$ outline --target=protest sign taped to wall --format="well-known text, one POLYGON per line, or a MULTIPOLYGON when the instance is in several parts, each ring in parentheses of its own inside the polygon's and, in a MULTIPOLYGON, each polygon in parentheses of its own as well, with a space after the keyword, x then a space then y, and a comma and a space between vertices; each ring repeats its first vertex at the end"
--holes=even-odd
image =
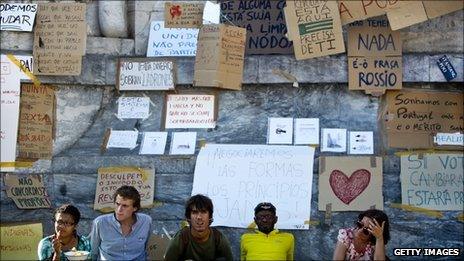
POLYGON ((170 90, 175 88, 176 76, 175 78, 176 65, 174 61, 169 59, 147 58, 119 58, 117 73, 116 87, 121 91, 138 90, 170 90))
POLYGON ((0 235, 1 233, 0 241, 0 260, 37 260, 37 247, 40 241, 43 237, 43 228, 42 223, 2 223, 0 227, 0 235))
POLYGON ((271 202, 276 206, 279 219, 277 227, 283 229, 308 229, 308 222, 311 210, 311 196, 314 154, 314 148, 307 146, 257 145, 208 144, 201 149, 197 159, 194 176, 192 194, 202 193, 210 197, 213 201, 215 208, 213 226, 222 226, 247 228, 253 221, 254 214, 253 209, 259 202, 271 202))
POLYGON ((285 0, 271 0, 261 1, 249 0, 237 1, 221 0, 221 21, 224 23, 231 23, 237 26, 242 27, 247 29, 246 54, 289 54, 293 52, 292 43, 285 35, 287 30, 284 13, 285 0))
POLYGON ((437 133, 464 133, 464 110, 463 108, 464 92, 449 92, 429 91, 413 89, 404 89, 397 91, 388 91, 381 105, 382 116, 380 117, 387 141, 387 146, 393 148, 418 149, 424 149, 429 148, 458 150, 464 148, 461 146, 453 146, 439 145, 434 142, 434 138, 437 133))
POLYGON ((203 23, 203 11, 205 4, 196 2, 165 2, 164 17, 165 28, 200 28, 203 23))
POLYGON ((51 204, 48 193, 45 187, 44 182, 43 176, 39 174, 20 175, 10 174, 8 173, 4 175, 4 181, 6 189, 7 196, 13 200, 19 209, 27 209, 50 208, 51 204))
POLYGON ((99 210, 103 212, 109 212, 114 209, 113 196, 116 190, 123 185, 134 186, 140 194, 141 198, 141 207, 145 208, 153 206, 155 170, 144 168, 120 166, 122 167, 107 167, 99 168, 98 171, 96 189, 94 204, 94 210, 99 210))
POLYGON ((296 59, 300 60, 341 53, 345 52, 345 48, 343 38, 338 5, 336 1, 295 1, 287 1, 287 5, 284 10, 288 33, 289 40, 293 41, 294 51, 296 59))
POLYGON ((37 4, 21 3, 5 3, 1 2, 0 5, 0 30, 17 31, 25 31, 29 32, 32 31, 36 15, 37 9, 37 4))
POLYGON ((402 204, 429 209, 446 211, 451 210, 462 211, 464 207, 464 177, 463 164, 464 154, 454 152, 446 153, 424 154, 420 156, 417 154, 401 155, 401 171, 400 175, 402 194, 402 204))

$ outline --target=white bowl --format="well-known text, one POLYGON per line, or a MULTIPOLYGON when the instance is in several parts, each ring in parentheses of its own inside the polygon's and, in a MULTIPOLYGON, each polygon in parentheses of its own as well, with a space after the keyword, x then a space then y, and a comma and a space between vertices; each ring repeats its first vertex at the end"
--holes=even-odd
POLYGON ((68 260, 72 261, 87 260, 87 258, 90 253, 91 252, 85 251, 69 251, 64 253, 68 260))

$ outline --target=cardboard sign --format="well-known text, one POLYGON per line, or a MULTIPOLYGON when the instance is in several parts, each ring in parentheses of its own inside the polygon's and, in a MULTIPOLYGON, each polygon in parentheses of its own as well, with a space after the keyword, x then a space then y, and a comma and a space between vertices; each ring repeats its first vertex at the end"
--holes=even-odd
POLYGON ((423 1, 398 1, 398 3, 387 11, 387 16, 390 23, 391 29, 395 31, 412 25, 426 21, 428 19, 424 8, 423 1))
POLYGON ((326 204, 331 204, 331 211, 363 211, 373 206, 377 209, 383 210, 382 177, 382 157, 320 157, 319 168, 319 196, 318 200, 319 204, 319 211, 326 211, 326 204))
MULTIPOLYGON (((1 164, 0 171, 3 172, 15 170, 14 164, 16 156, 16 148, 19 118, 20 94, 20 80, 28 78, 6 55, 1 55, 0 66, 0 114, 1 112, 0 121, 0 144, 1 148, 0 155, 0 160, 1 164)), ((32 56, 14 56, 23 65, 31 70, 32 70, 32 56)))
POLYGON ((124 185, 134 186, 138 191, 141 197, 141 208, 147 208, 152 206, 154 194, 154 178, 155 173, 154 169, 148 169, 136 167, 107 167, 98 169, 97 181, 94 205, 94 210, 100 210, 103 212, 109 212, 114 209, 113 197, 116 190, 120 187, 124 185))
POLYGON ((161 235, 155 234, 151 234, 148 241, 147 246, 147 250, 149 258, 149 260, 164 260, 164 256, 167 249, 169 245, 171 240, 166 236, 162 234, 161 235))
POLYGON ((19 158, 28 159, 50 159, 52 155, 54 131, 55 113, 55 93, 53 88, 49 85, 42 85, 38 88, 32 84, 21 84, 21 91, 20 116, 19 125, 18 144, 19 158))
POLYGON ((86 20, 86 3, 40 3, 38 9, 37 20, 37 24, 34 31, 33 53, 34 57, 34 74, 39 75, 80 75, 81 69, 81 57, 85 54, 87 33, 86 20))
POLYGON ((150 27, 147 51, 147 57, 159 57, 182 56, 195 56, 197 48, 197 38, 199 29, 193 28, 165 28, 164 21, 152 21, 150 27))
POLYGON ((120 91, 133 90, 170 90, 175 88, 175 64, 172 60, 148 58, 119 58, 116 86, 120 91))
POLYGON ((418 207, 436 210, 449 210, 462 211, 464 207, 464 177, 463 164, 464 154, 460 153, 452 154, 425 154, 420 157, 416 154, 407 155, 401 156, 401 174, 402 204, 412 205, 418 207))
POLYGON ((144 119, 149 117, 150 98, 149 97, 120 97, 118 100, 118 119, 144 119))
POLYGON ((391 89, 402 89, 402 43, 399 31, 392 31, 389 26, 388 20, 384 18, 373 18, 362 21, 358 21, 351 24, 348 29, 348 56, 349 90, 366 90, 383 91, 391 89))
POLYGON ((183 128, 215 128, 217 119, 217 97, 213 94, 166 94, 166 102, 164 110, 165 119, 164 124, 164 129, 183 128))
POLYGON ((32 4, 10 3, 0 3, 0 17, 1 15, 0 24, 0 30, 17 31, 32 31, 37 10, 37 4, 32 4))
POLYGON ((222 24, 218 25, 205 25, 201 28, 199 33, 197 54, 195 58, 194 86, 209 87, 216 87, 226 89, 241 90, 241 86, 243 77, 244 57, 246 37, 246 29, 222 24))
POLYGON ((1 238, 0 242, 0 249, 1 247, 0 256, 0 260, 37 260, 37 247, 40 241, 43 237, 43 228, 42 223, 33 223, 31 224, 1 224, 0 229, 1 238))
POLYGON ((400 91, 391 91, 387 93, 385 102, 384 115, 385 128, 388 140, 388 146, 394 148, 422 149, 429 148, 439 148, 462 149, 462 147, 453 146, 451 147, 441 146, 434 144, 433 139, 436 133, 449 133, 464 132, 463 100, 464 96, 462 92, 456 93, 450 93, 429 91, 409 90, 402 90, 400 91))
POLYGON ((314 148, 307 146, 231 145, 207 144, 199 153, 196 163, 193 184, 192 195, 199 193, 207 195, 211 198, 214 204, 214 219, 213 226, 222 226, 247 228, 253 221, 254 213, 253 209, 259 202, 271 202, 276 208, 279 219, 276 225, 279 229, 309 229, 308 219, 310 219, 314 153, 314 148))
POLYGON ((221 0, 221 21, 225 23, 229 22, 237 26, 242 27, 247 29, 246 54, 288 54, 293 52, 292 43, 285 35, 287 31, 283 9, 286 2, 285 0, 269 1, 261 1, 249 0, 237 1, 221 0))
POLYGON ((335 1, 287 1, 287 5, 284 9, 286 22, 288 31, 288 38, 293 41, 295 57, 299 60, 312 58, 345 52, 345 48, 343 40, 342 30, 337 2, 335 1))
POLYGON ((431 19, 447 14, 453 12, 460 10, 464 8, 464 2, 460 0, 455 1, 439 0, 425 0, 427 1, 422 1, 428 18, 431 19))
POLYGON ((339 8, 342 26, 343 25, 356 21, 358 21, 377 16, 384 14, 390 8, 395 6, 401 1, 395 0, 339 0, 339 8))
POLYGON ((51 204, 48 194, 44 185, 43 179, 42 175, 23 175, 5 174, 4 179, 6 190, 7 196, 13 200, 19 209, 27 209, 50 208, 51 204))
POLYGON ((165 5, 164 15, 165 28, 200 28, 202 24, 202 21, 204 5, 203 3, 177 2, 166 2, 165 5))

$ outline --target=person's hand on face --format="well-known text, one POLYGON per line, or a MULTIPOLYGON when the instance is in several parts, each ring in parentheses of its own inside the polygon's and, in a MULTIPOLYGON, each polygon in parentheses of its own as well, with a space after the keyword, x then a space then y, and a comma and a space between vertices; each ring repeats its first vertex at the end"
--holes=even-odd
POLYGON ((378 220, 372 219, 374 220, 369 220, 369 224, 368 229, 371 234, 378 240, 383 238, 383 234, 385 221, 382 222, 382 225, 378 225, 380 224, 376 221, 378 220))
POLYGON ((60 232, 57 232, 57 233, 52 240, 52 245, 55 253, 60 254, 61 252, 61 247, 62 245, 61 240, 61 236, 60 232))
POLYGON ((260 231, 267 234, 274 230, 274 225, 275 225, 277 221, 277 217, 272 211, 266 210, 262 210, 257 213, 256 214, 254 219, 256 224, 258 227, 259 231, 260 231))
POLYGON ((210 221, 210 215, 208 211, 206 210, 199 210, 194 207, 191 212, 190 217, 190 224, 192 229, 198 232, 202 232, 207 230, 208 229, 210 224, 209 219, 210 221))

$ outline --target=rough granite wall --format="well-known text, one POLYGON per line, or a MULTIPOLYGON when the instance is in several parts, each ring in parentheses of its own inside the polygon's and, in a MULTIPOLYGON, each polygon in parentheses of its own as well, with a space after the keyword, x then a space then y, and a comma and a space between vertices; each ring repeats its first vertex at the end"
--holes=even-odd
MULTIPOLYGON (((19 169, 18 173, 40 173, 44 175, 48 191, 55 207, 70 202, 78 206, 83 216, 78 232, 85 234, 89 233, 92 220, 101 214, 93 210, 97 171, 99 167, 126 165, 156 168, 155 195, 156 207, 142 210, 153 217, 156 233, 164 226, 170 233, 176 232, 183 217, 184 203, 191 193, 196 155, 178 156, 139 156, 138 150, 112 149, 101 155, 100 146, 106 128, 121 130, 136 128, 140 131, 156 131, 160 129, 164 92, 144 92, 154 104, 150 118, 143 120, 118 120, 114 114, 117 110, 115 84, 116 61, 118 57, 145 57, 150 19, 162 19, 164 1, 136 1, 127 2, 129 38, 101 37, 98 1, 85 1, 88 6, 88 28, 87 51, 83 60, 82 75, 74 77, 39 77, 42 82, 54 84, 57 88, 57 133, 52 160, 38 160, 31 169, 19 169)), ((383 157, 383 188, 385 212, 390 216, 392 241, 387 245, 387 254, 393 259, 392 249, 399 247, 459 247, 463 253, 464 224, 456 219, 461 212, 447 211, 442 218, 434 218, 423 214, 392 208, 390 203, 401 203, 400 169, 399 158, 394 155, 395 150, 384 148, 381 143, 377 120, 379 99, 359 92, 348 91, 346 54, 332 56, 296 62, 292 55, 266 55, 246 57, 243 91, 219 91, 219 110, 218 123, 216 129, 198 130, 198 139, 213 143, 266 144, 267 117, 319 117, 321 127, 337 127, 352 130, 373 130, 375 135, 375 154, 383 157), (294 75, 300 83, 300 88, 295 88, 283 78, 272 73, 272 69, 279 69, 294 75)), ((425 88, 456 91, 462 95, 463 70, 463 10, 401 30, 402 31, 404 87, 425 88), (443 54, 447 54, 458 73, 458 78, 447 84, 435 63, 443 54)), ((339 228, 351 226, 359 212, 341 212, 333 214, 330 226, 324 224, 324 212, 317 211, 318 185, 318 159, 320 152, 317 148, 314 171, 311 219, 320 222, 306 230, 291 231, 296 237, 295 258, 299 260, 322 260, 331 258, 339 228)), ((52 233, 52 209, 20 210, 6 197, 3 182, 1 188, 1 222, 43 221, 45 235, 52 233)), ((1 53, 32 54, 32 33, 1 31, 1 53)), ((176 58, 178 89, 206 89, 192 87, 194 58, 176 58)), ((239 239, 245 229, 221 228, 231 241, 234 255, 239 258, 239 239)), ((125 92, 126 96, 141 95, 141 92, 125 92)))

